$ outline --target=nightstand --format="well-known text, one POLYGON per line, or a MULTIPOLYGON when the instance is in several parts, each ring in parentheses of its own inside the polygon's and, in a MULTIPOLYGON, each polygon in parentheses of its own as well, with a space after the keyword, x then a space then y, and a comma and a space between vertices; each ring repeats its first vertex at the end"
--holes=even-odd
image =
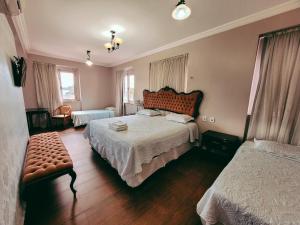
POLYGON ((220 156, 225 159, 231 159, 234 155, 236 151, 239 147, 241 144, 239 137, 223 133, 222 133, 209 130, 202 134, 202 140, 201 149, 217 155, 220 156))

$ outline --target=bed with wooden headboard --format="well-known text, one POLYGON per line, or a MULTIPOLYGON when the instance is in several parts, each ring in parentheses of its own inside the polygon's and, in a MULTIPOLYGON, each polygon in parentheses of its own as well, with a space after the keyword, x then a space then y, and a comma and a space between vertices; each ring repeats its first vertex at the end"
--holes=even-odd
MULTIPOLYGON (((110 118, 91 121, 86 128, 84 133, 85 137, 89 139, 92 149, 101 155, 100 156, 108 161, 111 166, 117 170, 120 176, 129 186, 134 187, 138 186, 152 174, 169 162, 176 159, 193 147, 199 137, 198 126, 195 121, 184 123, 177 122, 166 119, 166 116, 159 115, 155 116, 150 116, 137 114, 135 115, 110 118), (121 121, 127 123, 128 130, 118 132, 109 128, 109 124, 117 121, 121 121)), ((147 110, 164 110, 181 114, 185 114, 196 118, 199 114, 199 107, 204 94, 200 91, 193 91, 189 93, 178 93, 172 89, 167 87, 155 92, 151 92, 147 90, 143 91, 144 99, 144 108, 147 110)))

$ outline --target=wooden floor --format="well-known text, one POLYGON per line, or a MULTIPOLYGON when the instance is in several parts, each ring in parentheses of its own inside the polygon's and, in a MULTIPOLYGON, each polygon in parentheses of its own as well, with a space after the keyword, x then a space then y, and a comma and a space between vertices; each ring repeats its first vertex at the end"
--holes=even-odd
POLYGON ((170 163, 164 168, 159 170, 138 187, 133 189, 127 186, 110 166, 95 153, 91 149, 88 141, 83 138, 82 133, 82 129, 78 130, 72 128, 60 133, 63 141, 68 149, 74 164, 74 168, 78 176, 74 186, 77 190, 77 201, 74 201, 72 193, 69 188, 70 177, 66 175, 53 181, 42 184, 36 187, 32 191, 27 205, 25 225, 34 225, 38 224, 45 225, 51 224, 78 225, 148 225, 165 225, 169 224, 176 225, 192 225, 201 224, 200 220, 196 212, 196 204, 224 167, 226 165, 210 156, 204 155, 200 150, 193 150, 187 153, 177 160, 170 163))

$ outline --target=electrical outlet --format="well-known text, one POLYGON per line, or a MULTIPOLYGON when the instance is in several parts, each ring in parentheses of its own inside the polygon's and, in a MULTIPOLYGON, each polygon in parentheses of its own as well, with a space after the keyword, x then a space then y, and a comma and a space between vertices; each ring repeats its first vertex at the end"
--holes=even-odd
POLYGON ((215 123, 215 118, 214 117, 210 117, 209 120, 210 121, 208 122, 215 123))
POLYGON ((202 121, 207 121, 207 116, 205 115, 202 116, 202 121))

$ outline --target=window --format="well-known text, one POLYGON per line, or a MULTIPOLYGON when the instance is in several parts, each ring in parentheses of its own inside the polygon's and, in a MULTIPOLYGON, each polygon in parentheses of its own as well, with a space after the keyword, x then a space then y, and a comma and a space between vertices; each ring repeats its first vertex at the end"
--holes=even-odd
POLYGON ((186 91, 187 87, 187 72, 188 54, 184 54, 164 59, 150 63, 149 74, 149 83, 150 91, 157 91, 166 86, 168 86, 174 89, 178 92, 186 91))
POLYGON ((65 70, 59 69, 58 72, 59 77, 61 94, 64 101, 72 101, 79 100, 79 96, 77 88, 78 86, 78 78, 73 70, 65 70))
POLYGON ((124 85, 123 98, 123 102, 125 103, 129 103, 134 102, 134 76, 135 75, 129 74, 124 77, 124 85))

